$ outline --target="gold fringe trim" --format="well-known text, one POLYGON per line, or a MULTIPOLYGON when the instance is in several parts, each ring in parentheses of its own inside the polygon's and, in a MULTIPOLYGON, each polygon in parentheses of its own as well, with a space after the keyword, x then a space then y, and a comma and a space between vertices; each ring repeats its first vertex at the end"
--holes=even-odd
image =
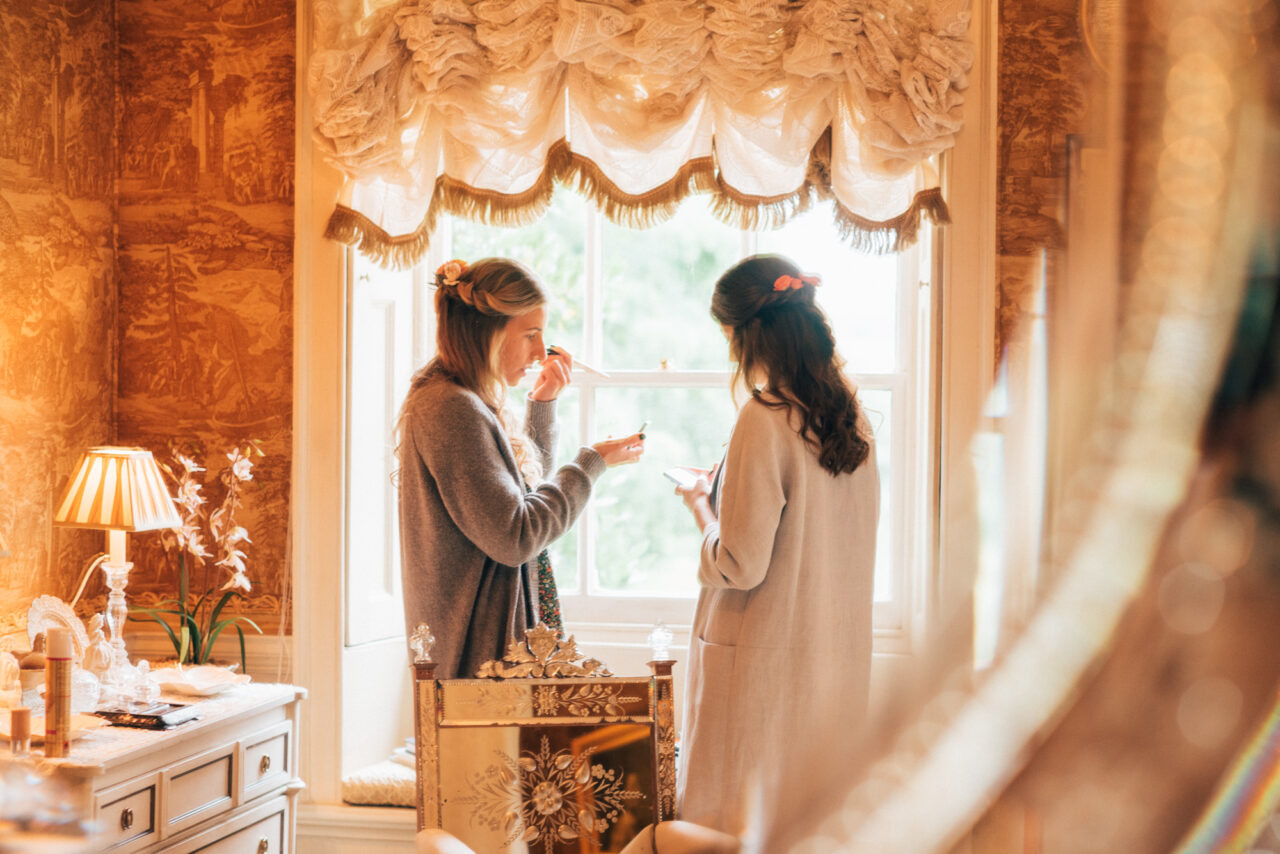
POLYGON ((952 221, 940 188, 930 188, 916 194, 907 210, 890 220, 880 221, 869 220, 850 211, 837 201, 834 206, 837 225, 842 239, 859 251, 869 254, 885 254, 902 251, 910 246, 917 240, 922 218, 927 217, 936 225, 946 225, 952 221))
POLYGON ((554 189, 555 175, 551 166, 554 147, 548 158, 548 167, 533 186, 520 194, 506 194, 476 188, 445 175, 437 177, 426 215, 413 233, 393 236, 360 212, 338 204, 326 225, 325 237, 349 245, 383 267, 399 270, 407 269, 422 259, 428 251, 430 235, 435 229, 442 214, 449 214, 479 222, 506 227, 520 227, 537 221, 549 207, 554 189))
POLYGON ((519 227, 535 223, 549 208, 555 187, 555 179, 551 167, 551 155, 549 151, 547 167, 534 185, 519 194, 507 194, 475 188, 447 176, 442 176, 437 180, 429 217, 433 228, 439 211, 475 221, 502 227, 519 227))
MULTIPOLYGON (((641 194, 628 194, 611 181, 596 163, 571 151, 564 139, 549 148, 545 170, 534 185, 519 194, 507 194, 475 188, 447 176, 437 178, 426 216, 413 233, 393 236, 360 212, 338 204, 329 221, 324 236, 351 246, 385 268, 405 269, 423 259, 429 247, 429 236, 444 213, 492 225, 517 228, 538 221, 550 205, 556 184, 572 187, 594 204, 609 220, 629 228, 648 228, 672 218, 685 198, 695 194, 708 194, 711 212, 726 225, 749 230, 776 229, 821 200, 832 198, 830 183, 830 131, 829 127, 811 151, 805 182, 793 192, 770 197, 745 194, 725 183, 711 156, 688 161, 667 183, 641 194)), ((939 225, 951 222, 940 188, 918 192, 907 210, 890 220, 876 221, 855 214, 836 201, 835 215, 841 238, 862 253, 879 254, 901 251, 916 241, 922 216, 939 225)))
POLYGON ((659 186, 641 194, 627 194, 607 177, 596 163, 571 151, 562 139, 553 148, 548 159, 549 171, 554 169, 558 183, 573 187, 596 206, 610 221, 631 228, 648 228, 666 221, 675 215, 682 201, 693 194, 714 192, 719 185, 713 157, 696 158, 685 163, 673 177, 659 186))
POLYGON ((793 192, 771 197, 744 194, 727 184, 719 176, 714 194, 708 203, 713 214, 725 224, 745 230, 772 230, 780 227, 793 217, 809 209, 817 196, 814 186, 807 181, 793 192))
POLYGON ((410 268, 425 256, 429 245, 429 235, 435 223, 435 218, 429 210, 427 219, 415 232, 406 235, 392 236, 366 216, 355 210, 339 204, 331 215, 324 234, 326 238, 348 245, 382 267, 399 270, 410 268))
POLYGON ((827 127, 811 151, 804 184, 792 192, 769 197, 743 194, 719 178, 716 189, 717 194, 710 202, 712 211, 723 223, 746 230, 772 230, 780 227, 793 217, 808 210, 816 201, 831 197, 829 171, 831 144, 831 128, 827 127))

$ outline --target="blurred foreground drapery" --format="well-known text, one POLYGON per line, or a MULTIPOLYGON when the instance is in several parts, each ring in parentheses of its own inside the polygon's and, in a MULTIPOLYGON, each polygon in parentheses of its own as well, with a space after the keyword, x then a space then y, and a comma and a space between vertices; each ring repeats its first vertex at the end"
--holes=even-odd
POLYGON ((843 235, 862 249, 887 252, 911 243, 923 215, 944 222, 947 214, 930 157, 950 147, 961 124, 966 75, 972 61, 967 0, 735 0, 711 3, 682 0, 400 0, 319 0, 314 25, 316 44, 308 75, 317 145, 348 179, 327 232, 383 263, 403 267, 421 258, 439 214, 452 213, 495 224, 522 225, 543 213, 556 181, 574 184, 616 222, 641 226, 664 220, 691 192, 709 192, 716 215, 740 228, 774 227, 818 198, 834 197, 843 235))

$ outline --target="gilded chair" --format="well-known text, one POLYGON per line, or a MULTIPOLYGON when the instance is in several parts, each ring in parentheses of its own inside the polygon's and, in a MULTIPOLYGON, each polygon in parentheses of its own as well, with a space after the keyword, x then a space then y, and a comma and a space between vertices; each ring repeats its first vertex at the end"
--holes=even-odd
POLYGON ((435 680, 429 628, 421 624, 410 640, 413 650, 418 828, 436 840, 452 836, 478 854, 524 852, 538 854, 599 854, 619 852, 641 833, 675 817, 675 740, 672 660, 651 661, 649 676, 615 677, 598 661, 581 657, 572 636, 562 641, 544 624, 527 631, 524 641, 513 640, 502 660, 487 662, 474 679, 435 680))

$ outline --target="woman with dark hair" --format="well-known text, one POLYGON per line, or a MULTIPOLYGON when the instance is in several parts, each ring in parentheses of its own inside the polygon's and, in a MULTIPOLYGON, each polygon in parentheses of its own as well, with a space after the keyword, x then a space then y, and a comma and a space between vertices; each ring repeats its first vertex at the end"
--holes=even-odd
POLYGON ((787 834, 849 766, 865 712, 871 656, 873 579, 879 509, 879 481, 870 429, 835 348, 830 326, 813 296, 819 281, 780 256, 755 256, 728 270, 715 285, 710 314, 720 323, 736 363, 735 392, 745 392, 722 463, 691 487, 678 489, 703 534, 699 571, 701 588, 692 632, 680 783, 680 818, 738 836, 747 851, 785 851, 787 834))
POLYGON ((606 467, 636 461, 643 452, 643 436, 638 434, 581 448, 573 461, 552 472, 556 397, 570 381, 571 357, 559 350, 548 356, 543 340, 548 295, 529 270, 511 260, 490 257, 469 266, 458 260, 445 263, 436 272, 437 355, 414 376, 398 420, 399 500, 404 606, 408 630, 425 621, 435 636, 436 678, 470 678, 484 662, 501 658, 509 641, 540 621, 560 630, 559 607, 546 548, 572 525, 584 507, 593 484, 606 467), (506 404, 506 393, 539 361, 542 367, 528 396, 524 427, 520 427, 506 404))

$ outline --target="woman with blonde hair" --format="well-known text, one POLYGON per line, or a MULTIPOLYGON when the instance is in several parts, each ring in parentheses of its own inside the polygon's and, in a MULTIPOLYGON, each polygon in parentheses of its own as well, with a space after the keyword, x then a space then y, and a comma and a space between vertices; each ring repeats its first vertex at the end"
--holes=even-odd
POLYGON ((745 852, 785 852, 809 810, 829 797, 852 768, 866 706, 871 656, 873 583, 880 484, 870 428, 836 350, 830 326, 813 296, 819 281, 783 257, 766 255, 749 258, 727 271, 715 285, 710 312, 725 334, 737 369, 735 387, 744 394, 722 463, 691 487, 678 489, 703 534, 698 576, 701 587, 691 639, 679 789, 681 819, 741 838, 745 852))
POLYGON ((458 260, 445 263, 436 272, 437 354, 413 379, 398 420, 400 534, 406 623, 410 630, 424 621, 437 639, 432 653, 438 678, 470 678, 485 661, 501 658, 508 642, 541 621, 559 630, 559 608, 546 549, 573 524, 584 507, 594 482, 608 466, 636 461, 644 450, 641 433, 580 448, 573 461, 553 470, 556 396, 570 383, 571 356, 558 350, 549 356, 542 341, 547 315, 547 293, 529 270, 513 260, 489 258, 468 265, 458 260), (525 426, 520 427, 505 403, 507 392, 539 361, 542 367, 526 400, 525 426))

